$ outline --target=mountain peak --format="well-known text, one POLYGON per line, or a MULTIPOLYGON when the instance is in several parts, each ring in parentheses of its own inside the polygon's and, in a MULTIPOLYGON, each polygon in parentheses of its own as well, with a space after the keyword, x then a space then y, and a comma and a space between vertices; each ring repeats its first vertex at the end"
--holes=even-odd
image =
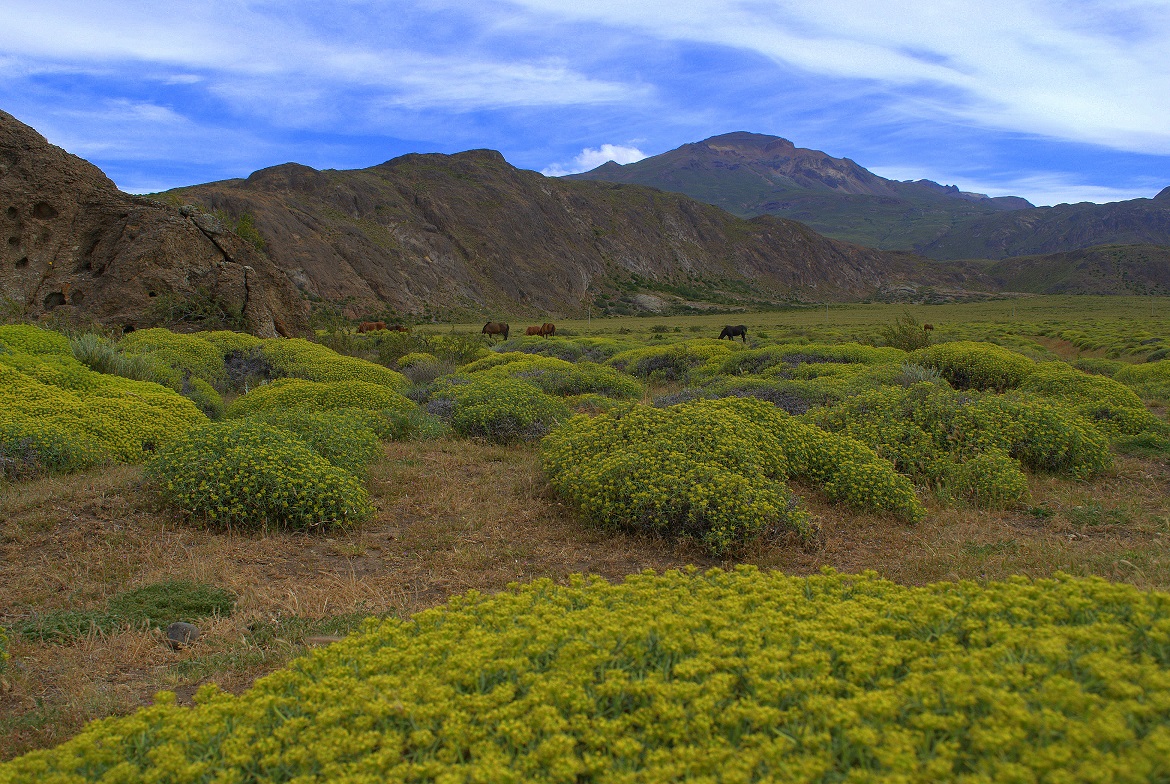
POLYGON ((1170 186, 1167 186, 1154 196, 1154 200, 1164 201, 1170 201, 1170 186))

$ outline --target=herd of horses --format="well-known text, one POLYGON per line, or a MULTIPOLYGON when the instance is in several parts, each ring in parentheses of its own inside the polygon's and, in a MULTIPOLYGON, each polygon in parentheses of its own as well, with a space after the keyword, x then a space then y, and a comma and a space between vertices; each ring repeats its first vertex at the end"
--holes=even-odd
MULTIPOLYGON (((359 324, 357 331, 361 333, 384 331, 409 332, 409 327, 401 324, 388 324, 383 321, 367 321, 359 324)), ((510 328, 507 322, 493 322, 489 321, 482 327, 481 334, 489 337, 498 335, 507 341, 510 328)), ((739 336, 746 345, 747 329, 746 325, 725 325, 718 338, 732 340, 739 336)), ((533 325, 526 328, 525 336, 539 336, 547 338, 555 334, 555 324, 546 322, 539 326, 533 325)), ((923 331, 934 331, 934 325, 928 323, 923 325, 923 331)))

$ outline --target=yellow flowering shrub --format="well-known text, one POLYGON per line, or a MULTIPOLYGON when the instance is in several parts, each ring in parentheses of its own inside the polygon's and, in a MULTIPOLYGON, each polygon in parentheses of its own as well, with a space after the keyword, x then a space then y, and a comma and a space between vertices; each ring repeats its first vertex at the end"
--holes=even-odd
POLYGON ((0 361, 0 459, 4 474, 12 478, 48 471, 69 471, 109 462, 139 463, 158 448, 183 435, 190 427, 207 420, 191 401, 160 385, 95 373, 68 357, 46 355, 38 372, 37 363, 42 357, 7 353, 1 357, 15 360, 22 370, 0 361))
MULTIPOLYGON (((550 395, 567 396, 591 393, 601 394, 617 399, 634 399, 642 397, 643 387, 637 380, 612 368, 587 361, 572 363, 557 358, 528 355, 511 356, 510 361, 492 366, 482 371, 493 376, 518 378, 532 383, 550 395)), ((462 372, 475 372, 470 366, 462 372)))
POLYGON ((247 419, 292 432, 330 463, 359 477, 364 477, 369 466, 382 452, 376 425, 377 414, 357 409, 317 410, 303 406, 294 408, 269 410, 250 415, 247 419))
MULTIPOLYGON (((1106 437, 1088 421, 1041 399, 955 391, 937 384, 920 383, 908 388, 890 386, 862 393, 834 405, 809 412, 807 419, 820 427, 858 439, 892 461, 900 472, 931 483, 949 483, 954 477, 958 463, 992 449, 1006 453, 1032 468, 1085 478, 1106 469, 1111 461, 1106 437)), ((1020 478, 1012 472, 1010 481, 1017 486, 1020 478)))
POLYGON ((440 380, 427 409, 444 411, 454 431, 464 436, 484 438, 497 443, 538 440, 556 424, 568 418, 568 408, 563 401, 544 392, 534 384, 507 376, 497 376, 478 373, 468 376, 448 376, 440 380))
POLYGON ((1163 359, 1158 361, 1134 365, 1129 365, 1121 369, 1114 375, 1114 379, 1134 389, 1136 393, 1144 397, 1165 402, 1170 402, 1170 359, 1163 359))
POLYGON ((287 430, 253 421, 231 421, 200 426, 164 449, 146 464, 146 475, 169 506, 196 520, 218 526, 266 529, 270 527, 307 530, 349 526, 369 519, 374 514, 364 484, 350 472, 332 465, 303 439, 287 430))
POLYGON ((324 346, 299 338, 286 339, 276 338, 264 340, 261 350, 263 355, 273 367, 281 373, 291 377, 320 382, 343 382, 356 381, 380 385, 395 391, 405 388, 409 382, 402 374, 383 366, 357 358, 339 354, 324 346))
POLYGON ((954 481, 957 491, 980 508, 997 509, 1009 507, 1024 500, 1028 490, 1027 479, 1020 467, 1019 462, 1003 452, 992 449, 967 459, 958 466, 954 481))
POLYGON ((830 498, 863 509, 895 512, 915 521, 924 515, 909 482, 862 444, 802 423, 761 400, 731 398, 699 401, 659 409, 638 405, 618 407, 594 417, 576 416, 542 441, 542 459, 552 486, 588 521, 599 526, 693 538, 717 554, 759 537, 792 530, 807 538, 814 532, 785 482, 790 477, 800 477, 821 486, 830 498))
POLYGON ((639 347, 638 341, 614 339, 610 337, 592 336, 585 336, 570 338, 555 336, 550 338, 532 337, 520 335, 500 344, 496 350, 500 352, 519 352, 554 357, 572 362, 583 360, 600 363, 623 351, 639 347))
POLYGON ((561 587, 546 578, 490 596, 473 591, 405 620, 368 621, 363 630, 295 661, 236 696, 205 685, 191 708, 180 707, 168 691, 133 715, 99 720, 65 743, 0 765, 0 784, 153 781, 187 784, 260 781, 339 782, 735 782, 930 784, 937 782, 1160 782, 1170 777, 1170 596, 1100 580, 1067 577, 904 586, 866 574, 797 577, 741 566, 732 571, 641 573, 616 584, 576 575, 561 587))
POLYGON ((392 389, 382 385, 360 381, 324 383, 292 378, 284 378, 255 388, 233 401, 226 413, 229 418, 242 417, 265 412, 276 412, 299 408, 314 410, 355 409, 377 413, 377 419, 365 421, 373 427, 381 439, 404 438, 419 410, 417 404, 392 389))
POLYGON ((262 347, 264 340, 250 334, 224 330, 197 333, 198 337, 212 344, 225 356, 232 352, 246 352, 262 347))
POLYGON ((227 378, 224 368, 224 353, 220 348, 203 337, 205 333, 187 334, 176 333, 164 328, 154 328, 134 331, 123 337, 118 344, 119 350, 126 354, 147 354, 176 371, 179 382, 185 376, 191 376, 202 380, 213 387, 221 389, 226 388, 227 378))
POLYGON ((14 324, 10 325, 0 325, 0 347, 10 352, 36 355, 57 354, 68 356, 72 354, 68 338, 60 333, 44 329, 28 324, 14 324))
POLYGON ((959 389, 991 390, 1001 392, 1018 387, 1035 366, 1033 361, 1017 353, 993 344, 968 341, 958 341, 939 344, 912 352, 906 356, 910 362, 938 370, 951 385, 959 389))
POLYGON ((1074 411, 1112 435, 1135 435, 1148 432, 1165 433, 1168 429, 1165 423, 1146 408, 1137 394, 1124 384, 1105 376, 1085 373, 1063 362, 1047 362, 1036 365, 1018 389, 1022 393, 1031 393, 1070 404, 1074 411))
POLYGON ((649 346, 627 350, 613 356, 606 362, 611 366, 636 377, 664 380, 684 380, 693 374, 706 375, 718 373, 721 365, 731 353, 743 350, 739 344, 711 339, 702 339, 658 346, 649 346))

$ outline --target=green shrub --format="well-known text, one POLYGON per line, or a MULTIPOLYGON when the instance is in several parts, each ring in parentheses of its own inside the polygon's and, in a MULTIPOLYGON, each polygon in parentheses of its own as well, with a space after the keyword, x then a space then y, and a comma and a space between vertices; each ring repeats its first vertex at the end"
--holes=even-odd
POLYGON ((454 431, 463 436, 484 438, 495 443, 539 440, 557 423, 568 418, 569 412, 564 402, 543 392, 535 385, 522 380, 479 373, 469 377, 448 377, 446 384, 442 380, 434 398, 451 401, 450 422, 454 431))
POLYGON ((891 460, 902 473, 930 482, 942 483, 952 474, 956 464, 988 450, 1004 451, 1033 469, 1065 474, 1077 478, 1087 478, 1107 468, 1111 460, 1106 437, 1092 423, 1043 399, 962 392, 931 384, 920 384, 910 388, 890 387, 862 393, 831 407, 809 412, 808 419, 820 427, 856 438, 891 460))
POLYGON ((1119 370, 1114 376, 1115 380, 1127 385, 1144 398, 1165 402, 1170 402, 1170 358, 1138 365, 1129 365, 1119 370))
POLYGON ((118 348, 124 354, 143 354, 148 355, 173 369, 179 379, 186 377, 195 377, 218 389, 226 389, 227 381, 223 360, 224 354, 216 345, 203 338, 201 334, 179 334, 163 328, 155 328, 135 331, 125 336, 119 341, 118 348))
POLYGON ((862 444, 799 422, 761 400, 729 398, 696 401, 659 409, 642 406, 618 407, 592 418, 578 416, 548 435, 542 446, 544 463, 552 486, 590 522, 605 527, 694 538, 714 552, 723 552, 763 535, 791 529, 807 539, 815 533, 784 483, 791 475, 820 485, 831 499, 872 511, 890 511, 916 521, 924 514, 909 482, 862 444))
POLYGON ((910 352, 931 345, 931 332, 923 329, 923 325, 908 311, 899 316, 890 324, 883 327, 878 330, 879 339, 887 346, 910 352))
POLYGON ((269 384, 258 387, 236 399, 227 409, 228 417, 238 417, 268 411, 280 411, 302 407, 314 410, 325 410, 351 408, 369 411, 405 414, 417 408, 416 404, 386 386, 360 381, 323 383, 298 379, 280 379, 269 384))
POLYGON ((0 345, 10 352, 37 355, 55 354, 71 356, 71 349, 68 338, 63 334, 27 324, 13 324, 11 325, 0 325, 0 345))
POLYGON ((196 333, 198 337, 210 343, 218 349, 221 355, 225 356, 233 351, 242 352, 252 351, 261 347, 265 343, 262 339, 250 334, 225 330, 196 333))
POLYGON ((291 377, 319 382, 344 382, 357 381, 380 385, 392 390, 398 391, 405 388, 409 382, 402 374, 383 366, 353 357, 342 355, 323 346, 300 338, 286 339, 275 338, 264 341, 262 348, 263 355, 278 372, 291 377))
POLYGON ((191 517, 214 525, 257 529, 280 528, 307 530, 349 526, 369 519, 373 513, 364 485, 349 472, 333 466, 300 438, 282 429, 254 422, 213 423, 191 430, 185 437, 160 451, 146 466, 146 474, 169 506, 191 517))
POLYGON ((1170 596, 1121 583, 1070 578, 902 586, 872 574, 795 577, 741 566, 732 572, 637 574, 616 585, 575 575, 566 586, 545 579, 488 596, 473 591, 406 620, 369 621, 360 633, 303 657, 236 696, 205 685, 192 708, 179 706, 169 692, 132 715, 100 720, 56 748, 36 751, 0 766, 0 781, 368 781, 613 782, 717 781, 852 782, 1162 781, 1166 778, 1170 691, 1167 679, 1170 596))
POLYGON ((963 341, 940 344, 911 353, 908 358, 913 363, 938 370, 953 387, 960 389, 990 390, 1000 392, 1018 387, 1035 366, 1030 359, 993 344, 963 341))
POLYGON ((410 367, 419 364, 439 364, 441 360, 432 354, 425 352, 411 352, 398 358, 396 363, 400 369, 410 367))
POLYGON ((189 400, 159 385, 94 373, 69 356, 33 356, 20 354, 0 354, 0 452, 4 475, 14 478, 46 472, 69 471, 109 462, 141 463, 149 453, 181 436, 193 425, 207 420, 189 400))
MULTIPOLYGON (((483 372, 493 376, 518 378, 533 384, 548 394, 563 397, 591 393, 599 394, 618 399, 634 399, 642 397, 643 387, 638 381, 612 368, 585 361, 573 363, 550 357, 522 355, 522 358, 514 358, 510 361, 493 366, 483 372)), ((464 373, 475 372, 469 367, 464 373)))
POLYGON ((1015 505, 1024 499, 1028 491, 1027 480, 1017 461, 1002 452, 990 450, 970 459, 959 465, 955 481, 958 491, 980 508, 999 509, 1015 505))
POLYGON ((373 424, 376 414, 358 409, 317 410, 303 407, 263 411, 252 415, 250 419, 291 432, 311 447, 331 464, 360 478, 365 476, 369 466, 381 452, 379 437, 373 424))
POLYGON ((1135 435, 1145 432, 1162 433, 1167 430, 1166 424, 1147 409, 1134 391, 1116 380, 1100 375, 1093 375, 1077 370, 1062 362, 1040 363, 1019 388, 1022 393, 1029 392, 1069 404, 1072 410, 1114 436, 1135 435))
POLYGON ((669 345, 644 347, 627 350, 612 356, 608 361, 609 365, 636 377, 664 381, 686 381, 695 371, 704 366, 710 366, 702 372, 710 374, 716 373, 729 354, 743 349, 733 343, 711 339, 696 339, 669 345))

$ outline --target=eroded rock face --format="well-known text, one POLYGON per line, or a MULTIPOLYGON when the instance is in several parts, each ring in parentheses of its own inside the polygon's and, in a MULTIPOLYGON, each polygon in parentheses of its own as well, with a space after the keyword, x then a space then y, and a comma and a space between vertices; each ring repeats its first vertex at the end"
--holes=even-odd
POLYGON ((248 331, 263 336, 303 334, 307 331, 307 305, 290 281, 263 254, 208 216, 121 192, 97 167, 48 143, 42 135, 0 110, 0 296, 24 306, 32 317, 66 306, 111 325, 135 327, 158 322, 165 312, 156 306, 161 296, 170 302, 215 302, 230 312, 241 312, 248 331))

